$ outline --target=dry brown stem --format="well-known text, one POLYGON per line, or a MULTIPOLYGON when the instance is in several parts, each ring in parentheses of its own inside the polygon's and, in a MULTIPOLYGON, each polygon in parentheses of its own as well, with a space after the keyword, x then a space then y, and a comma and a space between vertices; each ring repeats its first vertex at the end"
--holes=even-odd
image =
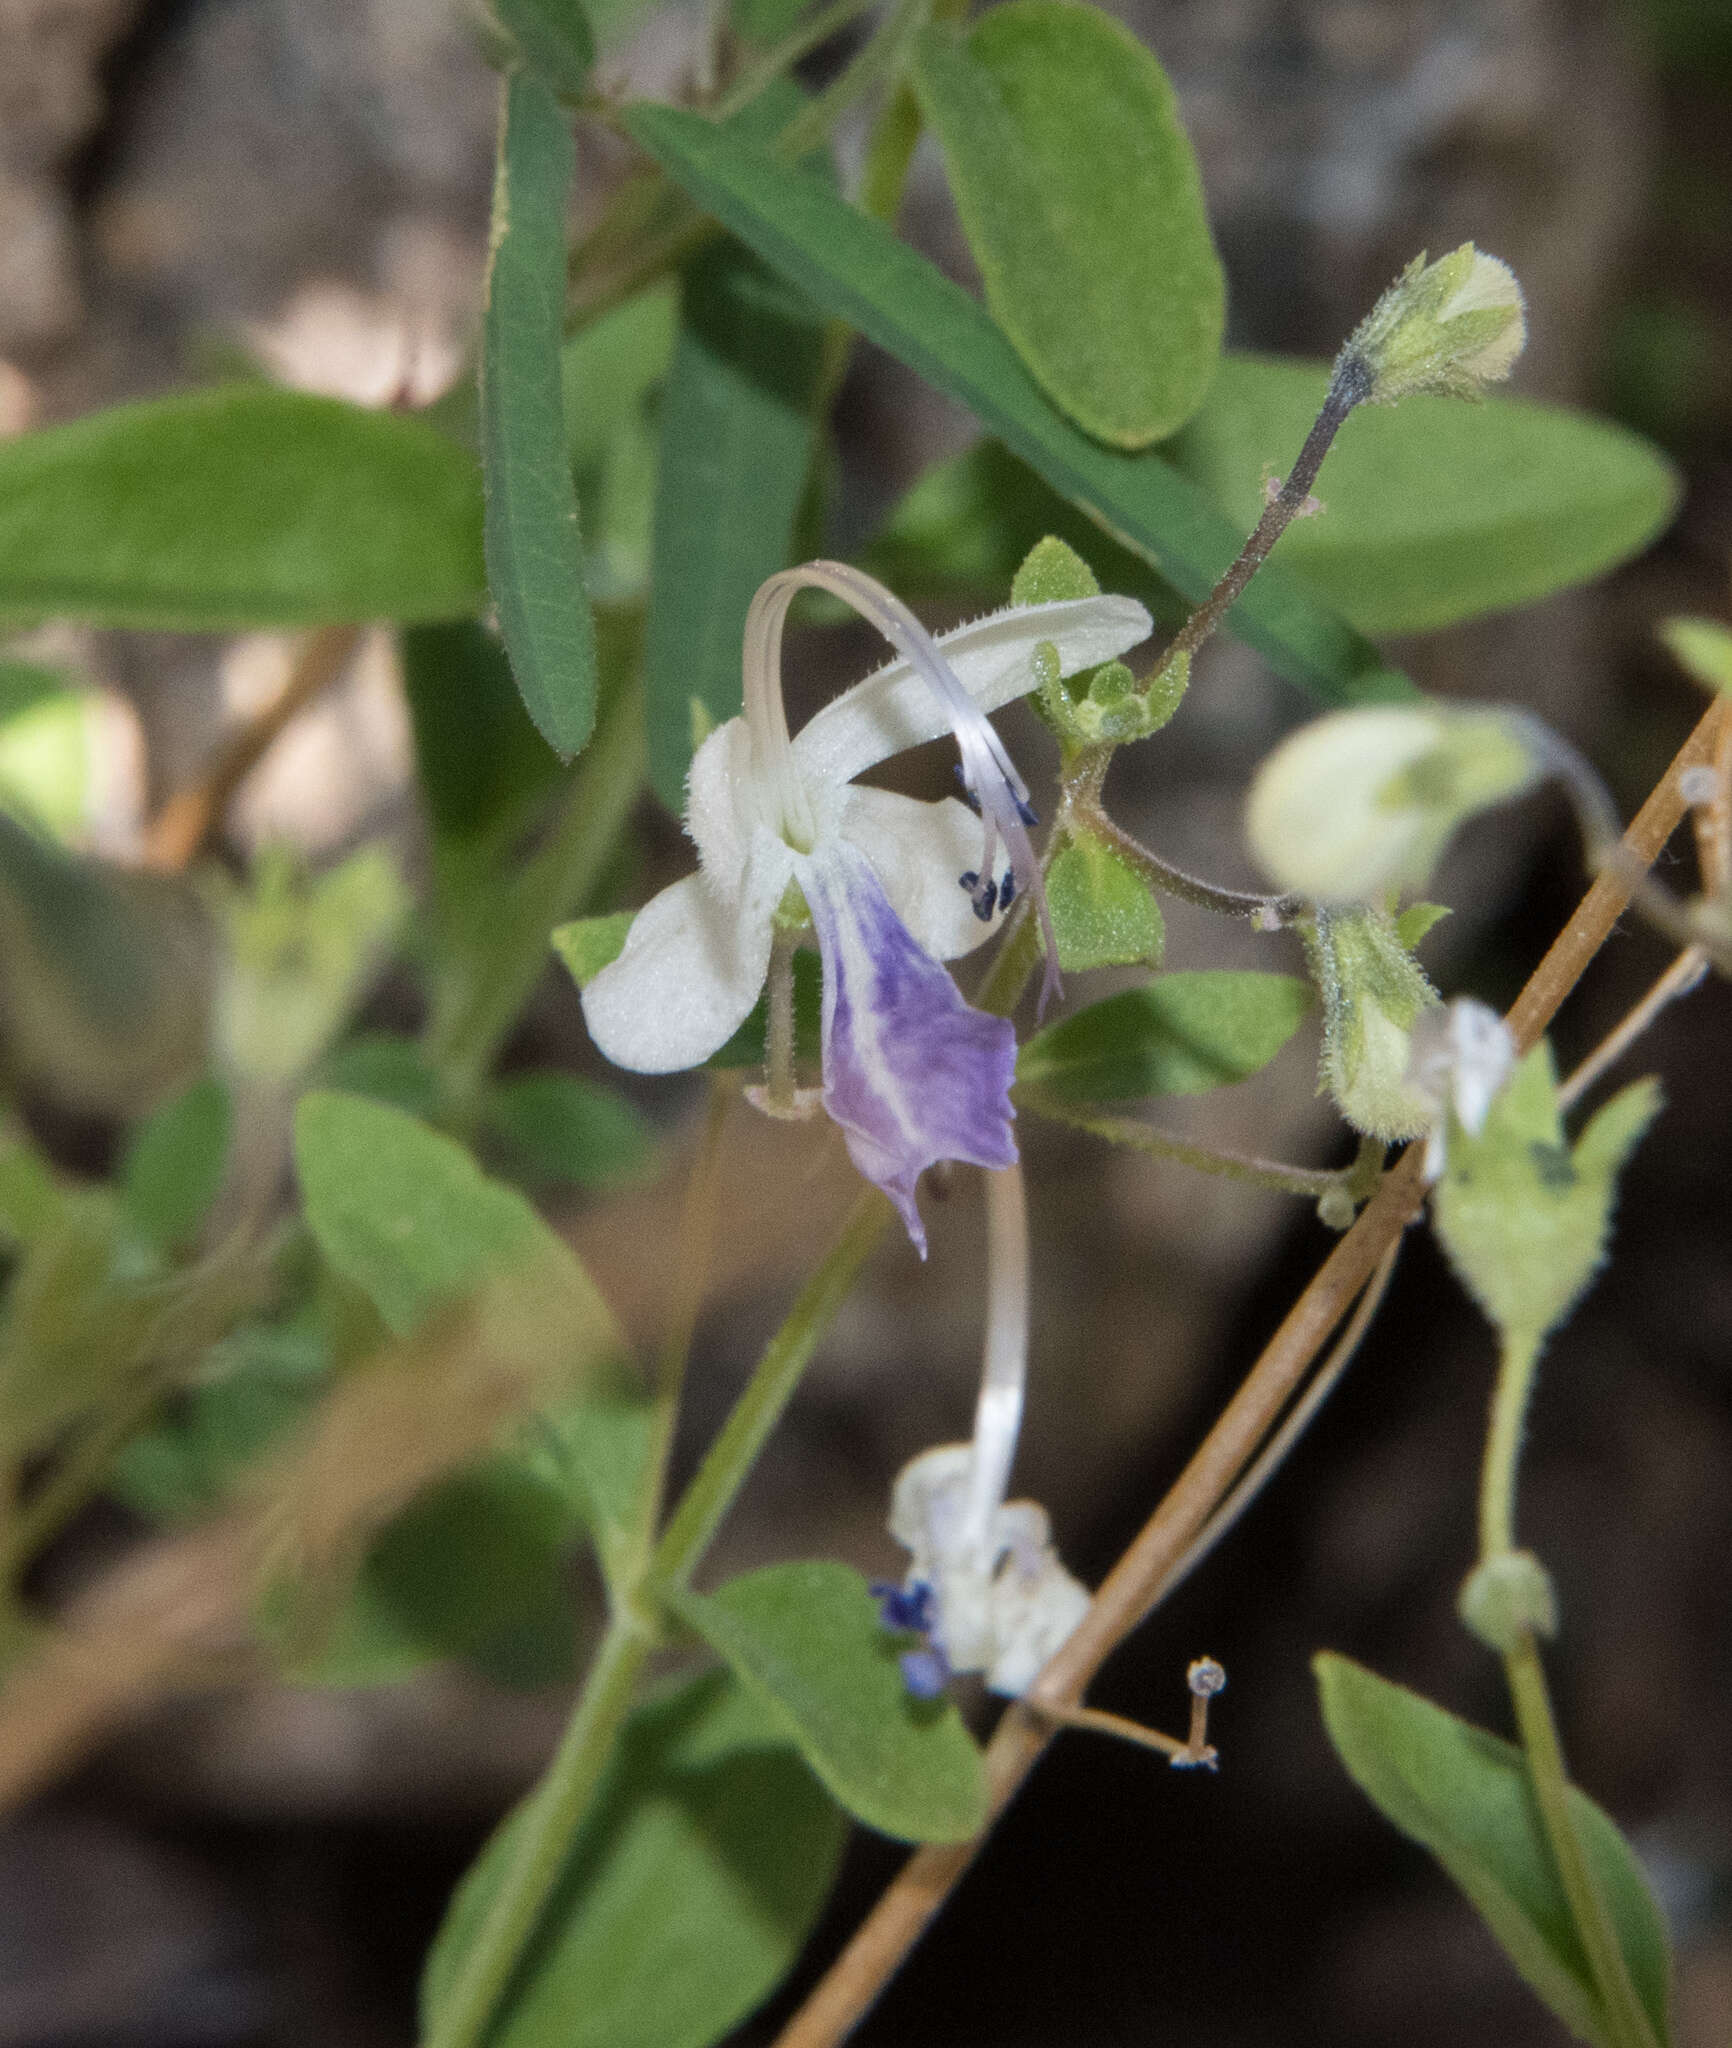
MULTIPOLYGON (((1299 1386, 1322 1346, 1424 1201, 1421 1147, 1409 1147, 1296 1302, 1202 1444, 1100 1589, 1082 1623, 1037 1680, 1032 1697, 1061 1706, 1076 1705, 1103 1662, 1148 1613, 1190 1547, 1299 1386)), ((913 1855, 778 2039, 774 2048, 832 2048, 852 2031, 958 1882, 1054 1733, 1033 1707, 1018 1703, 1006 1711, 988 1747, 989 1820, 969 1844, 923 1847, 913 1855)), ((1647 872, 1689 809, 1678 783, 1685 769, 1713 761, 1732 721, 1732 702, 1721 700, 1707 712, 1623 836, 1624 862, 1596 879, 1514 1003, 1507 1021, 1523 1050, 1540 1038, 1631 901, 1631 875, 1647 872)))
POLYGON ((342 674, 356 650, 363 628, 342 624, 316 630, 302 643, 288 679, 276 698, 217 745, 197 781, 168 798, 146 833, 144 865, 168 873, 182 873, 206 846, 239 788, 282 732, 342 674))

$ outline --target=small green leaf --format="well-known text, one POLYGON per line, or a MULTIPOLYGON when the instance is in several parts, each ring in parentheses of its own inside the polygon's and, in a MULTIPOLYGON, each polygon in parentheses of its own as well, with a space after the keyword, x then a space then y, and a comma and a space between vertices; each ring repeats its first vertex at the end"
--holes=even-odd
POLYGON ((1659 1085, 1651 1079, 1634 1083, 1599 1109, 1571 1152, 1564 1139, 1549 1045, 1542 1043, 1527 1055, 1507 1089, 1496 1099, 1478 1136, 1452 1129, 1444 1175, 1433 1198, 1436 1228, 1456 1270, 1489 1319, 1509 1337, 1537 1341, 1566 1317, 1604 1258, 1619 1170, 1661 1105, 1659 1085))
POLYGON ((1197 408, 1215 370, 1224 320, 1224 280, 1211 238, 1197 164, 1180 121, 1172 87, 1154 56, 1120 22, 1074 0, 1008 0, 988 10, 965 36, 939 25, 921 34, 913 77, 923 110, 944 148, 952 191, 994 315, 1052 401, 1088 432, 1119 447, 1140 448, 1175 431, 1197 408))
POLYGON ((75 843, 85 835, 93 810, 95 759, 103 702, 94 692, 72 688, 54 671, 32 664, 0 660, 0 805, 60 843, 75 843))
POLYGON ((663 408, 645 666, 651 780, 665 805, 682 812, 686 772, 691 760, 694 700, 717 725, 742 710, 741 644, 747 608, 760 583, 787 563, 811 457, 813 430, 811 408, 820 361, 820 326, 805 302, 737 244, 724 243, 698 257, 686 273, 681 325, 663 408))
POLYGON ((1732 631, 1719 621, 1702 618, 1679 617, 1663 621, 1659 631, 1663 643, 1692 678, 1710 690, 1732 695, 1732 631))
POLYGON ((130 1137, 119 1174, 128 1217, 154 1246, 167 1253, 191 1243, 219 1190, 228 1163, 233 1121, 229 1092, 218 1076, 206 1075, 142 1123, 130 1137))
POLYGON ((330 1264, 364 1291, 394 1334, 407 1335, 442 1304, 460 1300, 493 1275, 521 1271, 567 1296, 548 1300, 548 1315, 578 1312, 590 1333, 605 1326, 607 1316, 575 1256, 516 1191, 485 1176, 464 1148, 397 1109, 356 1096, 320 1091, 303 1096, 295 1115, 295 1160, 309 1224, 330 1264))
MULTIPOLYGON (((1578 2038, 1603 2045, 1609 2038, 1606 2020, 1553 1863, 1520 1751, 1340 1656, 1324 1653, 1314 1659, 1326 1727, 1337 1752, 1356 1783, 1393 1824, 1432 1853, 1473 1904, 1526 1982, 1578 2038)), ((1666 1929, 1638 1861, 1607 1814, 1573 1786, 1568 1794, 1575 1823, 1622 1947, 1638 1996, 1661 2044, 1669 2040, 1670 1951, 1666 1929)))
POLYGON ((653 1452, 658 1426, 656 1406, 638 1394, 625 1391, 599 1394, 538 1413, 523 1452, 530 1463, 553 1482, 592 1534, 604 1577, 618 1599, 635 1597, 634 1575, 641 1570, 645 1536, 641 1487, 644 1471, 653 1452))
POLYGON ((29 1243, 55 1223, 61 1208, 59 1189, 47 1161, 27 1138, 9 1132, 0 1134, 0 1245, 10 1250, 29 1243))
POLYGON ((1452 914, 1451 907, 1427 901, 1416 901, 1399 913, 1394 920, 1397 937, 1402 947, 1410 953, 1415 951, 1426 936, 1437 924, 1452 914))
POLYGON ((1097 1102, 1161 1095, 1198 1093, 1248 1078, 1274 1058, 1309 1012, 1312 1000, 1308 985, 1297 977, 1253 972, 1203 971, 1170 974, 1091 1006, 1037 1033, 1023 1048, 1018 1064, 1018 1082, 1070 1101, 1097 1102))
POLYGON ((419 419, 298 393, 247 384, 119 407, 10 441, 0 448, 0 615, 22 620, 64 615, 99 625, 210 631, 375 620, 421 621, 474 615, 486 599, 481 557, 481 500, 473 460, 419 419))
POLYGON ((555 929, 551 936, 551 945, 581 989, 620 954, 637 913, 630 911, 573 920, 555 929))
POLYGON ((1158 904, 1144 880, 1105 843, 1092 835, 1072 834, 1050 865, 1046 886, 1061 968, 1066 972, 1142 962, 1158 966, 1164 943, 1164 924, 1158 904))
POLYGON ((773 1566, 734 1579, 710 1597, 684 1592, 673 1601, 677 1611, 728 1661, 742 1684, 765 1700, 820 1780, 848 1811, 880 1832, 911 1841, 962 1841, 976 1833, 986 1818, 984 1762, 951 1702, 917 1702, 907 1692, 897 1659, 898 1640, 884 1629, 876 1603, 858 1573, 836 1563, 809 1561, 773 1566))
POLYGON ((611 1189, 643 1177, 654 1157, 654 1133, 644 1116, 616 1092, 559 1072, 519 1076, 492 1089, 485 1113, 487 1125, 536 1178, 596 1190, 611 1189))
MULTIPOLYGON (((709 2048, 756 2008, 790 1968, 829 1890, 846 1830, 841 1816, 763 1708, 725 1675, 711 1672, 639 1708, 627 1724, 610 1773, 571 1849, 530 1946, 482 2043, 490 2048, 709 2048)), ((519 1807, 495 1834, 461 1884, 428 1958, 422 1993, 422 2033, 432 2032, 513 1858, 526 1807, 519 1807)))
POLYGON ((529 67, 549 90, 563 97, 575 99, 583 94, 595 56, 594 36, 580 0, 493 0, 494 11, 529 67))
POLYGON ((594 626, 584 582, 575 493, 566 448, 560 353, 566 264, 565 213, 575 160, 569 124, 549 89, 538 79, 518 73, 508 80, 493 203, 492 247, 482 341, 481 424, 487 570, 514 676, 533 722, 555 751, 568 758, 588 740, 595 716, 597 665, 594 626))
MULTIPOLYGON (((961 405, 1062 494, 1143 556, 1193 602, 1203 598, 1236 556, 1247 530, 1222 515, 1199 490, 1154 452, 1134 456, 1096 444, 1052 408, 987 312, 881 224, 848 206, 822 180, 793 169, 744 136, 682 109, 638 104, 627 112, 627 127, 687 191, 823 311, 844 319, 961 405)), ((1412 686, 1301 582, 1275 566, 1260 572, 1230 616, 1234 630, 1284 674, 1335 704, 1404 696, 1412 686)))
MULTIPOLYGON (((1362 406, 1340 431, 1316 490, 1326 510, 1289 526, 1275 555, 1367 634, 1420 632, 1533 600, 1590 579, 1643 549, 1670 519, 1680 491, 1676 472, 1657 450, 1622 428, 1556 407, 1503 396, 1472 403, 1420 396, 1393 407, 1362 406)), ((1290 466, 1328 387, 1328 368, 1291 360, 1228 355, 1202 409, 1162 452, 1234 519, 1253 523, 1262 510, 1265 478, 1290 466)))

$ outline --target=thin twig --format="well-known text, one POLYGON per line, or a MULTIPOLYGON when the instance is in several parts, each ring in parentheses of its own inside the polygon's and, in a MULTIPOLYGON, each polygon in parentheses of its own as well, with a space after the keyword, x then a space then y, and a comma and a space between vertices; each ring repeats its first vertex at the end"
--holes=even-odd
MULTIPOLYGON (((1324 1342, 1420 1209, 1424 1197, 1423 1146, 1411 1146, 1383 1180, 1379 1190, 1309 1283, 1198 1450, 1100 1589, 1083 1621, 1039 1677, 1031 1701, 1006 1711, 988 1747, 989 1820, 968 1844, 923 1847, 913 1855, 775 2043, 775 2048, 832 2048, 851 2031, 946 1900, 1051 1738, 1051 1724, 1039 1717, 1039 1699, 1074 1705, 1108 1655, 1140 1623, 1298 1386, 1324 1342)), ((1524 988, 1505 1021, 1523 1050, 1538 1040, 1605 941, 1630 898, 1623 866, 1598 876, 1524 988)), ((1678 783, 1683 771, 1712 760, 1732 708, 1724 699, 1708 710, 1622 838, 1624 851, 1644 869, 1656 859, 1689 808, 1678 783)))
POLYGON ((1327 1169, 1307 1168, 1190 1142, 1129 1117, 1099 1116, 1073 1107, 1032 1087, 1017 1089, 1018 1107, 1123 1147, 1186 1164, 1196 1170, 1283 1192, 1316 1199, 1337 1187, 1350 1187, 1355 1169, 1327 1169))
POLYGON ((1558 1088, 1560 1107, 1571 1107, 1643 1035, 1660 1013, 1673 1001, 1699 987, 1708 966, 1707 955, 1698 947, 1688 947, 1681 952, 1641 999, 1558 1088))
POLYGON ((144 864, 161 872, 182 873, 207 845, 237 791, 283 731, 342 675, 356 650, 364 629, 353 624, 320 628, 301 644, 288 680, 275 698, 216 747, 196 782, 170 796, 146 832, 144 864))

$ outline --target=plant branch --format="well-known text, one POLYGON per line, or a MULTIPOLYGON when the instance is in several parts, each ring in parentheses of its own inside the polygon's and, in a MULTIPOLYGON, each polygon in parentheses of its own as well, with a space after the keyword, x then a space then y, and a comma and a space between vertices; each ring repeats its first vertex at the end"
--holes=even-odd
POLYGON ((1568 1109, 1648 1030, 1665 1008, 1700 985, 1709 962, 1700 947, 1686 947, 1630 1011, 1557 1089, 1560 1107, 1568 1109))
POLYGON ((143 864, 163 872, 182 873, 202 851, 219 826, 231 800, 280 735, 344 673, 359 644, 364 628, 339 624, 314 631, 300 645, 287 680, 275 698, 216 746, 195 782, 170 796, 147 829, 143 864))
POLYGON ((1350 1188, 1356 1169, 1311 1169, 1186 1141, 1129 1117, 1104 1116, 1077 1109, 1039 1091, 1027 1088, 1016 1091, 1019 1105, 1040 1116, 1116 1144, 1157 1157, 1170 1158, 1204 1172, 1287 1193, 1318 1198, 1336 1187, 1350 1188))
MULTIPOLYGON (((1410 1146, 1309 1283, 1206 1438, 1101 1588, 1079 1627, 1038 1678, 1032 1697, 1074 1705, 1111 1651, 1145 1618, 1354 1299, 1418 1213, 1424 1199, 1423 1146, 1410 1146)), ((1016 1704, 1005 1713, 987 1749, 989 1820, 968 1844, 923 1847, 913 1855, 777 2041, 774 2048, 831 2048, 851 2031, 939 1910, 1052 1737, 1035 1704, 1016 1704)), ((1522 991, 1506 1020, 1523 1051, 1538 1040, 1607 938, 1630 898, 1622 867, 1598 876, 1522 991)), ((1643 869, 1656 859, 1689 807, 1679 784, 1687 769, 1711 761, 1732 704, 1722 699, 1706 713, 1622 838, 1624 852, 1643 869)))

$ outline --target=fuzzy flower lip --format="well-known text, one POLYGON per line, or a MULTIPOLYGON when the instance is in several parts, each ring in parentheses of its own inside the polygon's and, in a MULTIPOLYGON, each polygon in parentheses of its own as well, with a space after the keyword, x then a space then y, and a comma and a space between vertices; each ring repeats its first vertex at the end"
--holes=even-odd
POLYGON ((818 562, 768 578, 749 609, 744 642, 744 715, 717 728, 697 751, 688 780, 687 827, 699 854, 699 872, 661 892, 636 917, 618 958, 588 982, 582 1000, 592 1039, 615 1064, 644 1073, 673 1072, 707 1060, 745 1020, 766 980, 779 918, 809 914, 824 966, 823 1099, 861 1172, 889 1193, 924 1256, 914 1185, 925 1166, 947 1158, 999 1169, 1015 1160, 1009 1093, 1016 1048, 1010 1023, 971 1011, 938 963, 973 950, 1010 902, 1014 878, 1045 908, 1027 828, 1027 792, 986 715, 1036 686, 1035 649, 1055 646, 1064 674, 1099 665, 1146 638, 1151 621, 1135 600, 1102 596, 1005 610, 934 641, 891 593, 848 565, 818 562), (781 643, 788 606, 801 587, 820 587, 842 597, 889 638, 901 657, 838 698, 790 740, 780 684, 781 643), (852 782, 867 767, 949 730, 959 740, 964 783, 980 812, 951 797, 930 804, 852 782))

